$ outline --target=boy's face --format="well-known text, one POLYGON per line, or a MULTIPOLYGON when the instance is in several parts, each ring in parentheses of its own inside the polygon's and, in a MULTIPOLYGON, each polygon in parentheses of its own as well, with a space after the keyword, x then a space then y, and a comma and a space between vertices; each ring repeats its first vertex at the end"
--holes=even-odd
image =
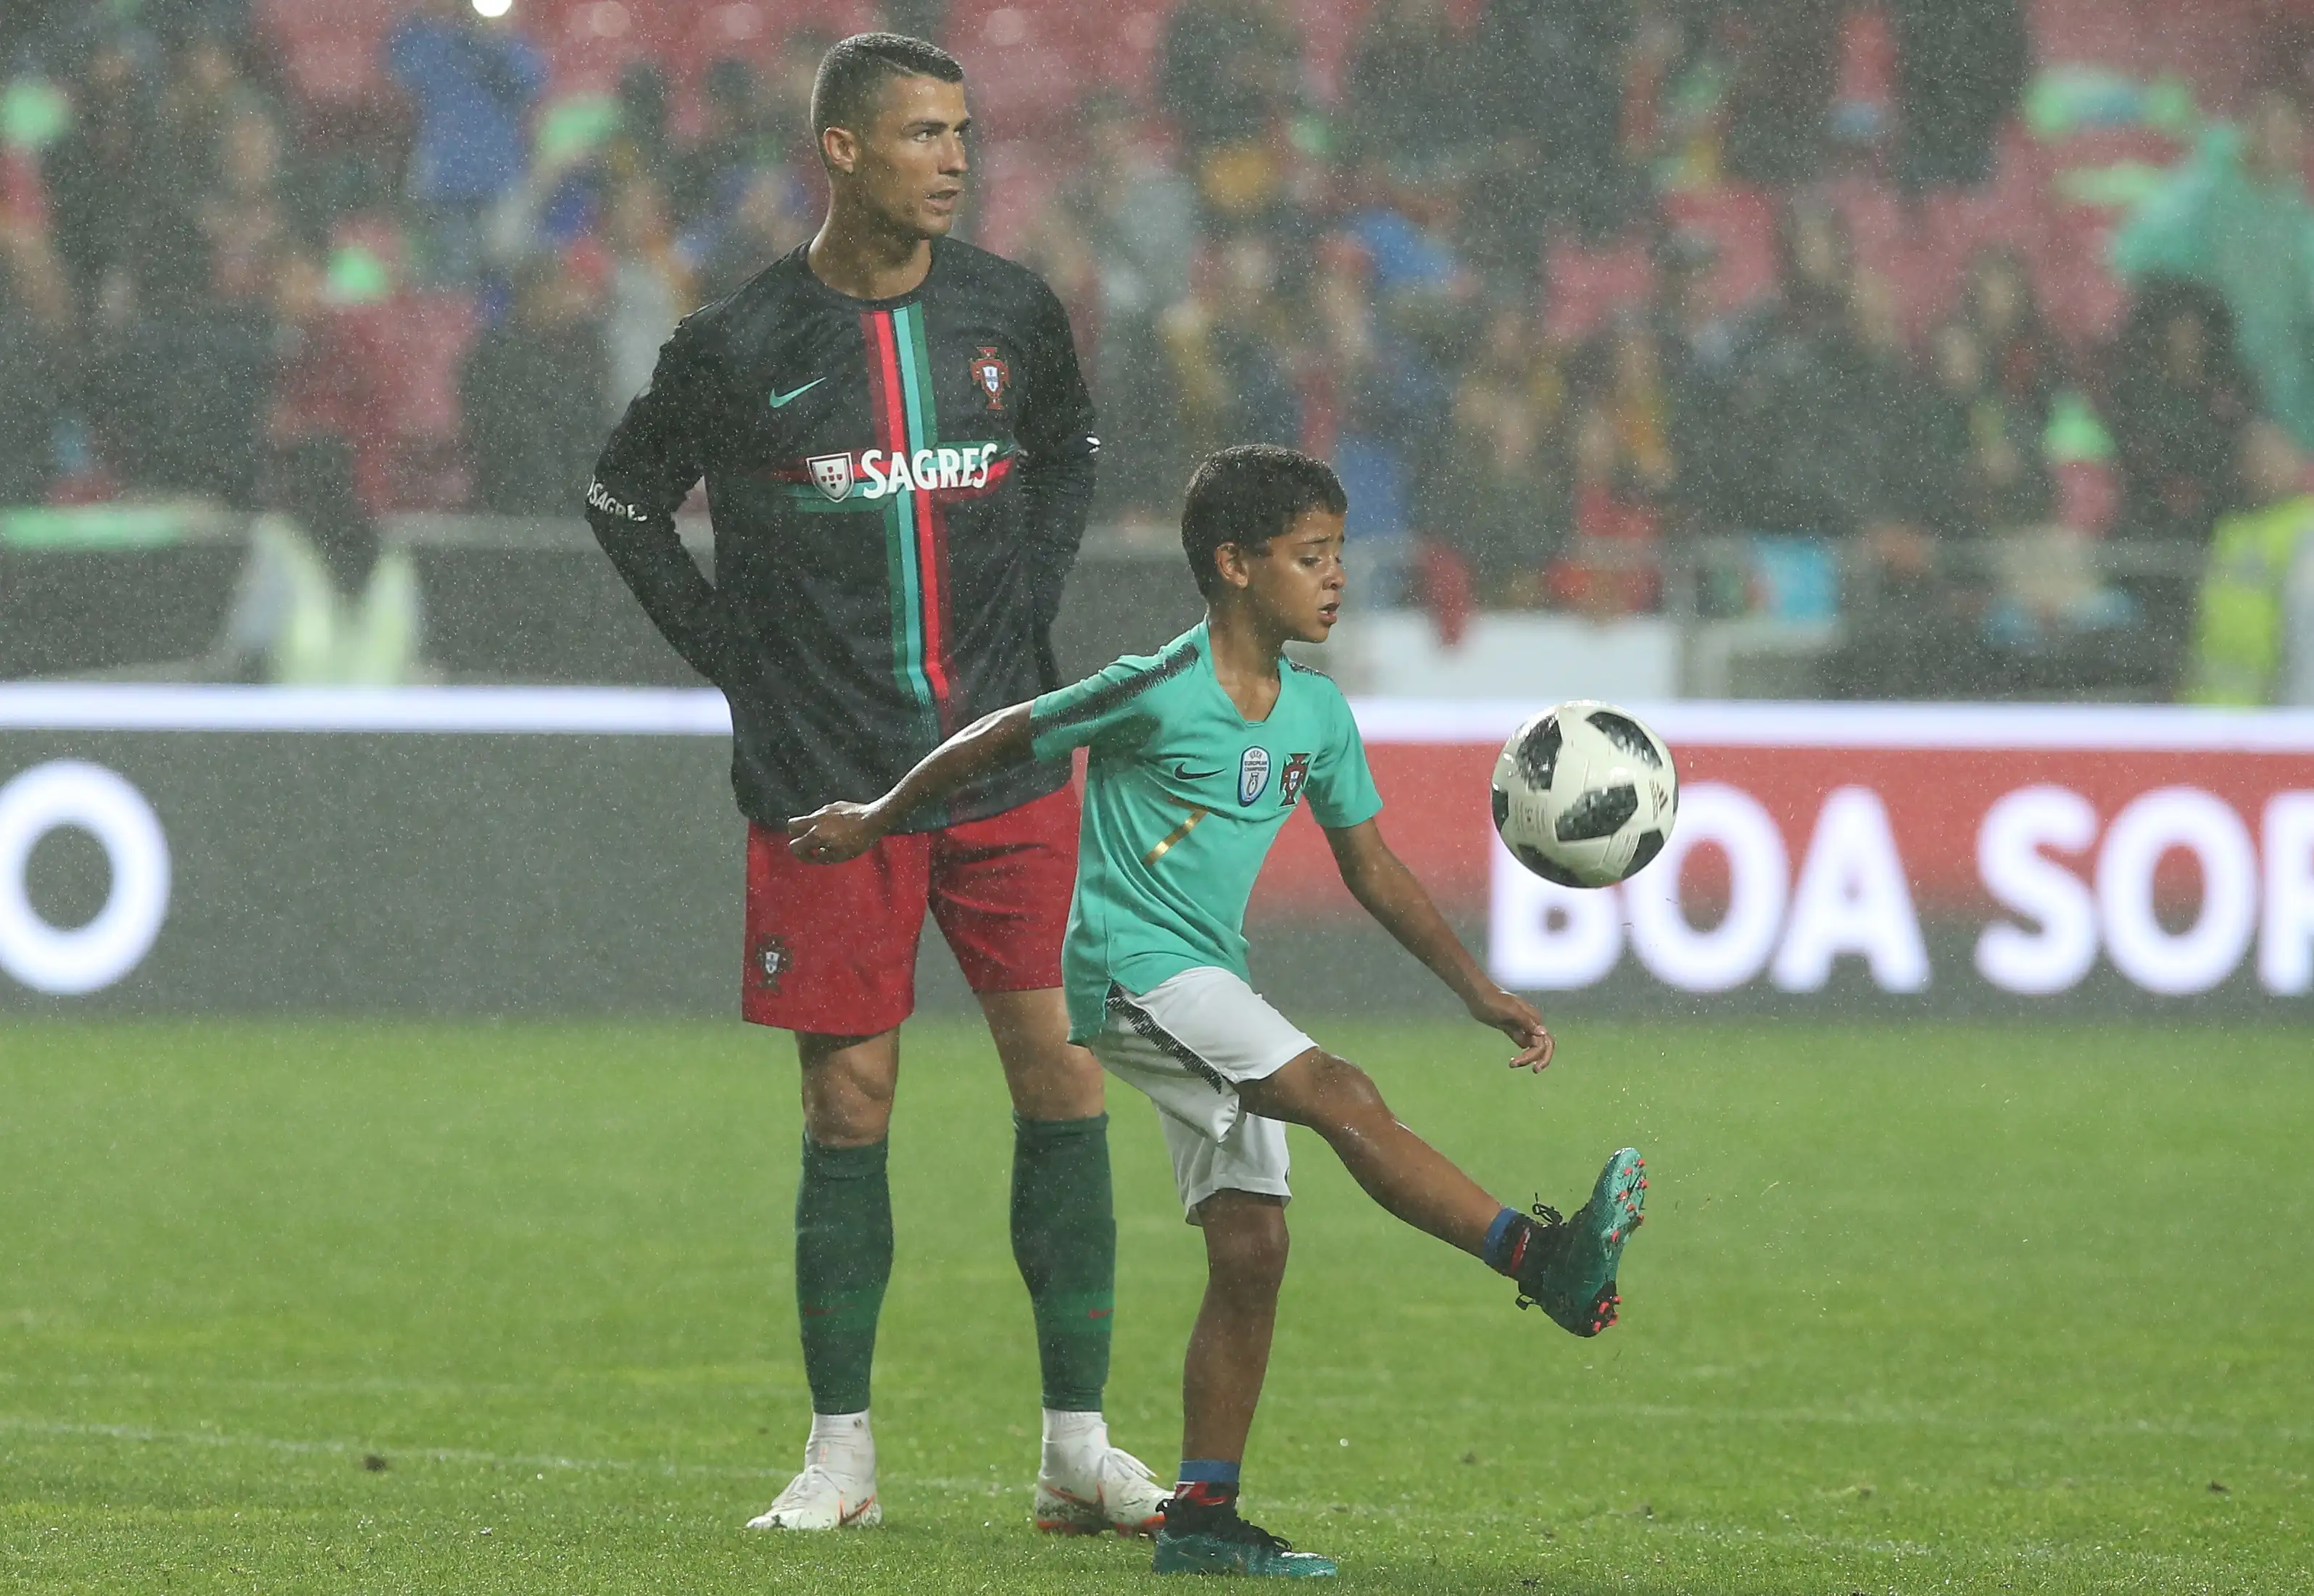
POLYGON ((1263 551, 1250 553, 1233 545, 1223 545, 1220 568, 1225 580, 1241 593, 1258 616, 1288 639, 1317 644, 1326 640, 1338 617, 1347 578, 1343 561, 1344 516, 1321 508, 1313 508, 1299 514, 1263 551))

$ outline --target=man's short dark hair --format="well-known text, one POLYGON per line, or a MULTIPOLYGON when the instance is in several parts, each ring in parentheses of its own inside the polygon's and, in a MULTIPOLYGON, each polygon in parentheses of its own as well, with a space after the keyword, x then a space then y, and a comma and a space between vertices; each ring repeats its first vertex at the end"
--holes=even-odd
POLYGON ((1220 546, 1231 543, 1250 553, 1260 553, 1301 515, 1319 508, 1338 516, 1347 514, 1347 498, 1335 472, 1326 463, 1301 452, 1272 444, 1231 445, 1201 460, 1188 486, 1182 519, 1182 543, 1200 593, 1211 597, 1220 583, 1214 558, 1220 546))
POLYGON ((822 58, 815 80, 810 106, 811 127, 816 145, 832 126, 860 132, 872 116, 885 82, 896 77, 927 76, 945 83, 960 84, 966 79, 963 66, 953 56, 932 43, 900 34, 879 31, 852 35, 835 43, 822 58))

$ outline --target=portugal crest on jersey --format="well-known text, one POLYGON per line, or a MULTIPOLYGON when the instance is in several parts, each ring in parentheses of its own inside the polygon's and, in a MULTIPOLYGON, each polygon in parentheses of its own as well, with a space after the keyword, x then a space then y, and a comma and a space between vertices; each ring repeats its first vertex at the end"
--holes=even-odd
POLYGON ((1002 410, 1010 379, 1009 366, 994 347, 982 346, 973 357, 971 367, 973 381, 986 394, 988 410, 1002 410))
POLYGON ((1240 803, 1245 807, 1253 804, 1267 789, 1272 763, 1271 755, 1265 747, 1254 746, 1245 750, 1241 757, 1239 779, 1240 803))
POLYGON ((841 503, 850 493, 854 481, 852 457, 848 454, 809 457, 806 462, 812 481, 829 500, 841 503))
POLYGON ((1279 776, 1283 807, 1290 807, 1294 805, 1306 783, 1312 755, 1306 752, 1290 754, 1287 764, 1279 776))

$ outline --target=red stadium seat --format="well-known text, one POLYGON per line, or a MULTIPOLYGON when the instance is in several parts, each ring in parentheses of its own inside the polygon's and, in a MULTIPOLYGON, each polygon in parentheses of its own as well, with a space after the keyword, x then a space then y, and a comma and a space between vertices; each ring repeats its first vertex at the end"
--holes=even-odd
POLYGON ((1100 42, 1092 60, 1101 81, 1139 96, 1153 93, 1159 68, 1166 14, 1161 7, 1142 5, 1121 15, 1113 32, 1100 42))
POLYGON ((1896 101, 1895 76, 1897 56, 1893 23, 1886 11, 1876 5, 1864 5, 1850 12, 1841 23, 1838 50, 1839 73, 1835 98, 1837 105, 1868 107, 1887 113, 1896 101))
POLYGON ((977 242, 999 253, 1010 253, 1019 248, 1025 232, 1055 191, 1057 164, 1048 145, 1035 141, 1008 140, 982 146, 976 166, 977 242))
POLYGON ((410 9, 406 0, 335 0, 326 7, 303 0, 258 0, 257 21, 278 47, 294 93, 301 101, 340 104, 390 97, 394 92, 384 61, 384 44, 394 23, 410 9))
POLYGON ((2239 110, 2251 96, 2269 65, 2261 60, 2257 21, 2250 7, 2239 4, 2201 4, 2158 6, 2148 18, 2147 45, 2160 71, 2182 76, 2194 84, 2204 107, 2228 111, 2239 110))
POLYGON ((2193 0, 2189 4, 2168 0, 2036 0, 2028 13, 2036 60, 2045 64, 2101 66, 2142 82, 2170 75, 2190 82, 2203 108, 2228 113, 2237 110, 2272 66, 2264 57, 2263 30, 2269 19, 2291 9, 2302 9, 2302 0, 2193 0))
POLYGON ((345 439, 354 449, 357 493, 373 514, 390 507, 392 500, 382 430, 377 425, 376 371, 363 326, 370 307, 340 309, 316 318, 305 327, 278 382, 269 433, 277 443, 311 436, 331 436, 345 439))
POLYGON ((476 306, 470 295, 452 293, 425 293, 407 295, 395 302, 380 329, 380 356, 385 366, 383 417, 387 432, 400 437, 455 438, 460 435, 459 371, 480 326, 476 306))
POLYGON ((1645 240, 1630 238, 1608 246, 1588 246, 1569 241, 1554 241, 1545 251, 1545 331, 1555 339, 1576 341, 1592 335, 1619 311, 1644 304, 1653 288, 1656 270, 1645 240))
POLYGON ((2120 489, 2117 474, 2108 463, 2077 460, 2055 466, 2058 507, 2057 517, 2061 525, 2099 536, 2111 527, 2118 514, 2120 489))
POLYGON ((557 81, 579 88, 608 85, 626 59, 651 57, 677 85, 690 85, 714 61, 730 57, 766 66, 788 34, 803 28, 817 28, 840 36, 874 25, 873 0, 616 0, 623 20, 597 9, 602 0, 538 0, 534 9, 519 13, 530 18, 534 37, 554 36, 557 81))
MULTIPOLYGON (((947 41, 967 67, 976 117, 993 137, 1060 136, 1070 127, 1077 103, 1088 90, 1116 82, 1120 69, 1130 70, 1133 25, 1143 13, 1130 10, 1095 14, 1032 0, 957 0, 948 15, 947 41)), ((1147 31, 1153 51, 1156 31, 1147 31)))
POLYGON ((1708 296, 1714 308, 1724 313, 1775 295, 1780 272, 1779 225, 1775 199, 1766 192, 1748 188, 1730 188, 1710 192, 1677 193, 1666 196, 1663 206, 1674 227, 1709 238, 1718 252, 1709 287, 1708 296))
POLYGON ((2112 224, 2103 215, 2060 206, 2052 229, 2060 241, 2036 281, 2049 321, 2061 335, 2079 346, 2107 340, 2116 333, 2126 313, 2129 293, 2107 265, 2107 245, 2112 224))
POLYGON ((820 4, 799 4, 793 0, 724 0, 690 9, 675 40, 667 66, 679 82, 693 83, 717 60, 735 58, 768 67, 787 37, 799 28, 815 27, 840 36, 861 30, 872 18, 861 0, 839 0, 820 4))
POLYGON ((549 28, 543 17, 534 22, 532 37, 548 57, 552 80, 558 93, 607 93, 615 87, 620 73, 631 64, 659 61, 667 55, 658 13, 634 0, 585 0, 562 8, 549 28))
POLYGON ((307 329, 278 385, 270 431, 277 439, 324 433, 344 438, 355 450, 357 485, 365 505, 374 512, 396 507, 444 507, 457 503, 463 492, 457 457, 462 428, 458 398, 459 370, 478 325, 474 304, 463 295, 419 294, 378 304, 349 307, 328 313, 307 329))
MULTIPOLYGON (((1010 138, 1043 137, 1058 142, 1073 124, 1076 109, 1088 84, 1081 75, 1078 58, 1052 44, 1026 37, 1007 46, 993 46, 958 39, 956 53, 967 68, 973 117, 982 127, 1010 138)), ((1001 9, 990 15, 991 22, 1007 23, 1019 13, 1001 9)))
POLYGON ((380 339, 377 355, 384 367, 378 411, 386 436, 372 445, 390 502, 399 508, 449 508, 462 503, 467 491, 459 390, 460 369, 480 325, 474 303, 464 294, 420 294, 399 299, 377 329, 380 339))
POLYGON ((30 225, 34 234, 45 233, 49 225, 50 210, 48 191, 38 164, 31 151, 12 147, 0 147, 0 216, 30 225))
POLYGON ((2039 0, 2027 10, 2036 60, 2045 63, 2104 66, 2122 70, 2133 61, 2142 22, 2133 0, 2039 0))

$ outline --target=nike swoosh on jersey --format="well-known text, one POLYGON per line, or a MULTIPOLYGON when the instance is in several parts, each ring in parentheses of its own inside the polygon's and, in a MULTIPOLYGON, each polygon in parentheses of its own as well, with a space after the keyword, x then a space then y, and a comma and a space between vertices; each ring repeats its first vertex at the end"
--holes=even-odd
POLYGON ((769 400, 770 407, 776 410, 783 407, 805 392, 825 382, 826 378, 823 376, 783 394, 773 394, 769 400))
POLYGON ((1173 780, 1186 781, 1208 779, 1223 773, 1220 769, 1200 772, 1186 769, 1187 761, 1178 761, 1170 773, 1173 780))

